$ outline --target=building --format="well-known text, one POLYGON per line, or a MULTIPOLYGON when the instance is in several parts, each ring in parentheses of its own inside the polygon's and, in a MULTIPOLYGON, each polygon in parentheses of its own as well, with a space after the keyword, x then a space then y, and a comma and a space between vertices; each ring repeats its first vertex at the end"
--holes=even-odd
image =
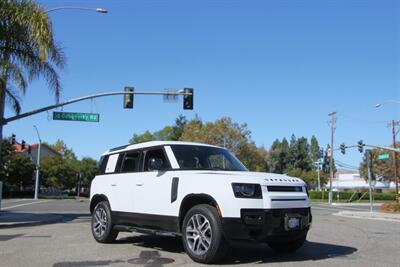
MULTIPOLYGON (((369 189, 369 184, 367 180, 363 177, 361 177, 359 173, 355 171, 344 169, 338 169, 332 182, 332 187, 334 191, 348 191, 365 190, 369 189)), ((389 181, 381 181, 378 179, 377 181, 372 183, 374 190, 378 189, 383 190, 387 189, 394 188, 394 182, 390 183, 389 181)), ((329 181, 328 183, 325 188, 329 188, 329 181)))
MULTIPOLYGON (((24 149, 21 148, 23 147, 19 144, 15 144, 14 147, 16 153, 21 153, 25 156, 30 158, 35 165, 36 165, 37 161, 39 144, 32 144, 30 153, 29 152, 29 145, 26 144, 24 149)), ((40 160, 41 160, 47 157, 61 157, 61 154, 56 151, 48 145, 44 143, 42 145, 41 143, 40 156, 40 160)))

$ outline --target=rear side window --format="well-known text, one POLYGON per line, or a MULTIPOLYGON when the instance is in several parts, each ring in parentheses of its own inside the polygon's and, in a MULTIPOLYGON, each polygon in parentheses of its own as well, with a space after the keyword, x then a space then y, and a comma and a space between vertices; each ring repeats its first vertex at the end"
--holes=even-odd
POLYGON ((122 165, 121 172, 125 173, 128 172, 138 172, 139 170, 140 153, 138 152, 130 152, 126 153, 123 159, 122 165))
POLYGON ((105 172, 109 156, 107 155, 101 157, 98 164, 99 164, 99 175, 103 175, 105 172))

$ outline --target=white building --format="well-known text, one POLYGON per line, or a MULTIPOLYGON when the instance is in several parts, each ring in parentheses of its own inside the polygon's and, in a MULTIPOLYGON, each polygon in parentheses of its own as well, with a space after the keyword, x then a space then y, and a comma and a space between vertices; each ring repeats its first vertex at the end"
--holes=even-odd
MULTIPOLYGON (((332 182, 332 186, 334 191, 345 191, 356 190, 369 189, 369 185, 366 178, 360 177, 360 174, 357 172, 344 169, 338 169, 332 182)), ((376 182, 374 181, 373 185, 374 189, 386 189, 395 188, 395 182, 385 182, 378 179, 376 182)), ((326 186, 328 189, 329 185, 329 181, 326 186)))

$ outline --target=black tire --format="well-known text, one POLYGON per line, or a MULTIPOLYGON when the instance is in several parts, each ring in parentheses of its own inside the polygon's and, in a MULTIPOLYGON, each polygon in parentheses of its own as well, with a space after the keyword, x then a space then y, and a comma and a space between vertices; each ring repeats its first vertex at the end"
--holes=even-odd
POLYGON ((91 225, 92 234, 95 240, 100 243, 111 243, 115 241, 119 232, 114 230, 113 231, 113 227, 110 204, 106 201, 102 201, 97 204, 94 209, 92 214, 91 225))
POLYGON ((303 236, 297 239, 286 242, 268 242, 268 245, 275 251, 279 253, 288 253, 293 252, 302 247, 306 240, 306 235, 303 236))
POLYGON ((204 263, 215 263, 224 258, 228 249, 228 245, 224 237, 223 233, 221 220, 215 208, 209 205, 203 204, 192 207, 187 213, 183 221, 182 230, 182 238, 184 249, 191 259, 197 262, 204 263), (193 223, 194 221, 201 222, 197 224, 197 227, 200 223, 205 226, 202 228, 197 228, 193 223), (207 220, 208 224, 204 224, 207 220), (200 229, 205 229, 204 232, 200 229))

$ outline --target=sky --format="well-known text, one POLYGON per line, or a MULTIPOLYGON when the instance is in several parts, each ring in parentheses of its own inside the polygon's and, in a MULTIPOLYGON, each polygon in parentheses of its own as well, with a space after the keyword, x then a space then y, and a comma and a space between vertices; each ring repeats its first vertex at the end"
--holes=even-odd
MULTIPOLYGON (((61 108, 55 111, 100 113, 100 123, 84 122, 52 121, 52 110, 6 124, 3 135, 16 134, 18 141, 24 140, 28 143, 37 143, 38 139, 33 125, 37 126, 42 140, 53 144, 60 138, 81 158, 87 155, 96 159, 107 149, 126 144, 135 132, 139 134, 147 130, 155 131, 174 123, 175 118, 181 114, 190 119, 197 115, 206 122, 229 116, 237 123, 247 123, 252 133, 252 139, 257 145, 269 148, 275 139, 315 135, 324 148, 329 142, 330 134, 328 112, 337 111, 337 121, 335 133, 335 148, 341 144, 352 145, 361 139, 370 144, 391 145, 391 129, 386 126, 390 120, 400 120, 400 4, 397 0, 303 0, 237 1, 233 0, 169 1, 136 0, 83 1, 41 0, 40 4, 49 9, 62 6, 99 7, 107 9, 109 14, 101 14, 91 11, 66 9, 49 12, 57 41, 63 47, 67 60, 67 67, 59 71, 63 89, 61 101, 101 92, 122 91, 125 86, 134 86, 136 91, 163 92, 165 88, 179 89, 187 87, 194 88, 194 111, 183 110, 181 97, 177 103, 164 103, 162 96, 135 96, 134 109, 122 109, 122 95, 86 101, 61 108), (375 108, 376 103, 385 103, 379 108, 375 108), (399 103, 385 102, 394 99, 399 103)), ((22 99, 22 113, 52 104, 55 99, 42 79, 32 81, 22 99)), ((336 160, 358 167, 362 155, 355 149, 349 149, 345 154, 335 153, 336 160)), ((6 109, 6 117, 13 116, 12 109, 6 109)))

